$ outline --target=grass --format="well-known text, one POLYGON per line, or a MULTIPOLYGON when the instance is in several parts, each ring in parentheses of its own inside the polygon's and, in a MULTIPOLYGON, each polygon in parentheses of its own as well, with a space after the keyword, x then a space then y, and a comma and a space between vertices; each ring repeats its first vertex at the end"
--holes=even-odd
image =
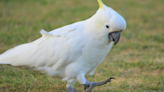
MULTIPOLYGON (((117 78, 110 83, 104 86, 98 87, 93 90, 95 92, 105 91, 106 92, 116 92, 120 91, 135 92, 156 92, 154 91, 163 92, 164 90, 164 38, 163 25, 164 21, 163 12, 164 8, 163 4, 164 0, 157 1, 149 0, 121 0, 103 0, 106 5, 110 6, 122 15, 126 19, 127 23, 127 29, 123 33, 120 41, 116 47, 115 45, 104 61, 98 68, 94 76, 93 77, 87 76, 88 81, 101 81, 111 76, 117 78)), ((2 53, 8 49, 21 44, 33 41, 41 36, 39 32, 43 29, 50 31, 57 28, 77 21, 83 20, 88 18, 94 14, 98 8, 97 0, 31 0, 0 0, 0 53, 2 53)), ((15 68, 10 66, 0 65, 0 91, 3 92, 49 92, 53 91, 58 92, 65 90, 65 86, 66 82, 62 82, 62 81, 58 79, 54 79, 41 74, 31 72, 27 70, 15 68)), ((78 92, 84 91, 83 90, 82 86, 78 83, 76 83, 75 87, 78 92)))

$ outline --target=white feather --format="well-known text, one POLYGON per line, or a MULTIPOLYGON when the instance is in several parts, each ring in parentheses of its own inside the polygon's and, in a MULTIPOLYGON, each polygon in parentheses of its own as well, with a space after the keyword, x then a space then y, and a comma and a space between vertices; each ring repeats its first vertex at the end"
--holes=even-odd
POLYGON ((99 9, 95 15, 94 15, 90 18, 84 21, 79 22, 59 28, 50 32, 44 31, 46 30, 41 30, 42 37, 33 42, 25 44, 20 45, 7 51, 0 55, 0 64, 9 64, 13 66, 19 67, 26 68, 30 70, 42 73, 46 73, 48 76, 53 77, 58 77, 62 79, 63 81, 67 81, 68 83, 67 87, 71 86, 72 88, 77 79, 81 84, 86 84, 86 80, 85 75, 88 74, 93 75, 95 72, 98 66, 104 59, 112 48, 113 42, 109 42, 108 37, 108 33, 116 31, 125 30, 126 26, 126 22, 123 17, 116 12, 112 9, 104 5, 104 9, 99 9), (110 28, 106 28, 106 24, 110 26, 110 28))
POLYGON ((39 32, 43 35, 48 34, 48 32, 43 29, 39 32))
MULTIPOLYGON (((36 69, 39 67, 43 67, 45 66, 49 67, 53 67, 54 70, 56 70, 67 65, 68 64, 75 61, 78 56, 80 56, 81 52, 80 48, 82 47, 82 43, 77 49, 78 42, 82 42, 81 31, 81 29, 77 29, 79 28, 72 30, 66 30, 66 27, 65 27, 61 28, 56 30, 54 30, 50 33, 49 33, 44 30, 41 31, 41 34, 44 36, 33 42, 21 45, 18 46, 7 51, 1 55, 0 54, 0 59, 1 61, 5 61, 5 63, 8 63, 14 66, 27 66, 28 68, 32 68, 36 69), (73 53, 69 56, 69 52, 73 53), (62 32, 65 31, 68 33, 62 32), (75 36, 73 38, 72 35, 73 35, 75 36), (73 34, 77 34, 75 35, 73 34), (59 35, 56 35, 57 34, 59 35)), ((71 29, 74 25, 70 25, 71 29)), ((69 26, 67 26, 68 29, 69 29, 69 26)))
POLYGON ((8 64, 8 63, 0 61, 0 64, 8 64))

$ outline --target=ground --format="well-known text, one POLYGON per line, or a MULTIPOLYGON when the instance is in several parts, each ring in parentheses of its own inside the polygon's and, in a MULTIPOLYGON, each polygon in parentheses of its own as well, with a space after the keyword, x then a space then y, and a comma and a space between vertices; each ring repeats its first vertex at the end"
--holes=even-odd
MULTIPOLYGON (((102 64, 98 68, 94 76, 87 76, 88 81, 102 81, 112 76, 117 79, 112 81, 112 82, 100 87, 96 87, 93 91, 101 92, 105 91, 112 92, 124 91, 131 92, 142 92, 144 91, 149 92, 155 91, 164 92, 164 27, 164 11, 164 0, 154 1, 156 0, 102 0, 106 5, 110 6, 119 13, 126 19, 127 23, 127 28, 122 34, 120 41, 110 52, 102 64)), ((95 13, 98 8, 97 0, 0 0, 0 53, 2 53, 8 49, 21 44, 33 41, 41 36, 39 32, 42 29, 49 31, 68 24, 86 19, 90 17, 95 13)), ((59 91, 60 92, 66 89, 65 86, 66 82, 62 82, 61 80, 48 77, 45 75, 31 72, 27 70, 16 68, 10 66, 4 65, 0 65, 0 91, 9 92, 49 92, 53 91, 55 92, 59 91)), ((77 82, 75 86, 74 86, 77 90, 79 92, 83 91, 83 87, 77 82)))

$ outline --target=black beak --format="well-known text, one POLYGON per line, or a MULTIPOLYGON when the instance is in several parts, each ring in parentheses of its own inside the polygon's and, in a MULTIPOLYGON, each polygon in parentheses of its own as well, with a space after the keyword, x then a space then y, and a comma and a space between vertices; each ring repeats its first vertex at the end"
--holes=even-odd
POLYGON ((110 41, 114 41, 116 43, 113 45, 116 45, 119 41, 121 35, 121 31, 119 31, 115 32, 109 33, 108 38, 110 41))

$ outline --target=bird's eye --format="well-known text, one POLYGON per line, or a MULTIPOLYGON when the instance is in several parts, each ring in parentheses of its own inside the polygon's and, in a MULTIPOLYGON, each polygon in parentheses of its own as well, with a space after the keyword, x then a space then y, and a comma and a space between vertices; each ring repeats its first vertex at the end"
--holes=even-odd
POLYGON ((106 28, 109 28, 109 25, 106 25, 106 28))

